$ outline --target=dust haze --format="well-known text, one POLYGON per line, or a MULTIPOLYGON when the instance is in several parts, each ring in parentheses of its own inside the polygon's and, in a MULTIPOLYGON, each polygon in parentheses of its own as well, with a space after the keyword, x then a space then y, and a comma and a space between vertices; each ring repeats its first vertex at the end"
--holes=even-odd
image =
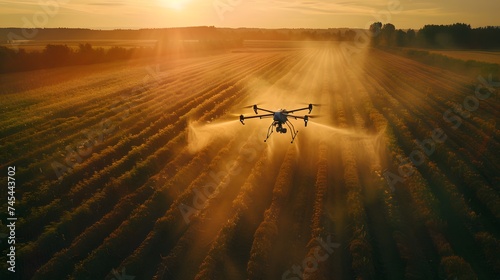
MULTIPOLYGON (((297 162, 304 160, 311 163, 317 161, 310 155, 317 155, 317 145, 327 145, 330 150, 338 150, 341 138, 353 143, 364 143, 361 148, 369 150, 357 150, 361 154, 368 154, 373 155, 363 159, 380 161, 379 156, 385 153, 385 145, 381 144, 384 139, 385 130, 375 131, 371 128, 346 124, 336 125, 337 112, 338 104, 333 103, 340 99, 343 103, 346 96, 357 105, 368 101, 355 90, 343 85, 344 82, 352 84, 356 81, 338 80, 339 72, 344 71, 345 60, 350 59, 350 64, 361 65, 366 58, 366 50, 362 50, 354 57, 347 57, 347 53, 331 51, 332 44, 325 44, 303 43, 304 52, 299 50, 299 61, 307 61, 307 65, 302 62, 292 66, 284 71, 272 80, 257 76, 249 77, 249 81, 244 95, 238 96, 238 100, 232 107, 227 110, 227 114, 209 123, 190 122, 188 129, 188 147, 191 152, 195 152, 217 141, 227 141, 232 137, 237 137, 237 142, 244 142, 251 137, 256 140, 256 145, 266 146, 267 153, 272 154, 279 153, 284 154, 286 150, 292 147, 297 150, 297 162), (315 104, 307 127, 304 127, 304 120, 289 118, 299 132, 293 144, 290 144, 291 138, 289 130, 286 134, 281 134, 274 131, 266 143, 263 142, 269 126, 272 122, 272 118, 245 120, 245 126, 239 122, 239 115, 251 116, 255 115, 253 109, 248 107, 256 104, 260 107, 274 111, 307 107, 310 103, 315 104)), ((298 116, 309 115, 307 110, 294 113, 298 116)), ((351 68, 354 73, 357 68, 351 68)), ((360 77, 356 72, 356 79, 360 77)), ((266 113, 260 110, 259 114, 266 113)))

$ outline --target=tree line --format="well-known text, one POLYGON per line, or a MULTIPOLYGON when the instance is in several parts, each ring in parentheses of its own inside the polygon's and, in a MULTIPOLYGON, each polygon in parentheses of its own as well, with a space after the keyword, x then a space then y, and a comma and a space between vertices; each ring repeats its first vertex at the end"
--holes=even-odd
POLYGON ((382 24, 381 22, 374 22, 369 29, 372 35, 372 44, 375 46, 385 46, 433 48, 478 49, 496 49, 500 48, 500 26, 494 26, 473 28, 469 25, 464 23, 457 23, 449 25, 426 25, 417 31, 413 29, 404 30, 398 29, 391 23, 382 24))
POLYGON ((66 45, 54 44, 48 44, 40 51, 27 51, 23 48, 16 49, 0 46, 0 73, 4 73, 26 71, 67 66, 82 65, 119 61, 137 58, 145 58, 159 55, 166 56, 176 54, 213 51, 223 49, 241 46, 243 42, 236 40, 208 40, 177 41, 159 40, 154 47, 136 47, 130 48, 115 46, 109 48, 95 47, 88 43, 80 43, 77 48, 66 45))
MULTIPOLYGON (((114 39, 135 38, 140 35, 144 35, 148 38, 156 38, 158 43, 155 47, 143 47, 127 48, 115 46, 107 49, 101 47, 96 48, 88 43, 82 43, 76 48, 65 45, 47 44, 43 50, 30 52, 22 48, 16 49, 0 46, 0 73, 15 72, 57 67, 66 66, 92 64, 159 55, 168 55, 174 53, 201 52, 242 46, 244 40, 281 40, 286 41, 297 40, 342 41, 351 41, 355 39, 356 31, 349 29, 300 29, 218 28, 211 27, 199 27, 175 29, 117 30, 109 31, 78 29, 47 29, 39 30, 39 38, 51 39, 60 36, 69 39, 83 38, 84 35, 91 35, 95 38, 103 38, 107 36, 114 39), (181 38, 177 41, 171 41, 172 36, 181 38)), ((426 25, 418 30, 410 29, 406 30, 398 29, 391 23, 374 22, 369 29, 372 36, 372 46, 434 48, 485 49, 500 49, 500 27, 490 27, 473 28, 469 25, 464 23, 457 23, 450 25, 426 25)), ((14 29, 0 29, 0 33, 7 39, 17 39, 9 34, 16 34, 21 31, 14 29)))
POLYGON ((95 48, 91 45, 87 43, 85 44, 79 44, 78 48, 72 48, 66 45, 47 44, 43 50, 29 52, 22 48, 17 50, 0 46, 0 73, 15 72, 75 65, 81 65, 116 61, 129 59, 135 56, 142 56, 152 54, 152 49, 143 47, 135 48, 112 47, 108 49, 100 48, 95 48))

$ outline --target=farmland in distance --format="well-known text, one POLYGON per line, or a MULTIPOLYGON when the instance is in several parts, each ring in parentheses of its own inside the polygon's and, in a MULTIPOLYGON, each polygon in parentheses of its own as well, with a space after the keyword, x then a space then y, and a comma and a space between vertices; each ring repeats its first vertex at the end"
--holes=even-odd
POLYGON ((473 60, 483 62, 500 64, 500 51, 483 51, 461 50, 434 50, 430 53, 435 53, 467 61, 468 60, 473 60))
MULTIPOLYGON (((287 48, 252 42, 252 47, 210 56, 162 60, 144 60, 52 69, 1 75, 0 145, 2 170, 16 165, 17 261, 18 276, 25 279, 120 279, 129 276, 139 279, 455 279, 492 279, 500 273, 499 247, 500 227, 500 159, 498 90, 488 77, 473 79, 376 49, 358 49, 354 53, 336 43, 295 43, 287 48), (299 133, 293 145, 289 134, 273 134, 267 143, 263 143, 270 120, 248 120, 242 126, 237 116, 255 114, 248 106, 255 104, 272 110, 301 108, 310 103, 318 104, 307 127, 299 120, 293 121, 299 133)), ((7 244, 1 243, 2 274, 6 271, 7 244)))

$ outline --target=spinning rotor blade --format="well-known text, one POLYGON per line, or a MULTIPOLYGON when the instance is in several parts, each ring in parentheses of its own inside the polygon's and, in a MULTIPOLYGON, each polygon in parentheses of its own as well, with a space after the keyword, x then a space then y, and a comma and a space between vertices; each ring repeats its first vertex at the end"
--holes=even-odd
POLYGON ((316 103, 317 104, 313 103, 306 104, 304 103, 300 103, 306 105, 307 105, 307 107, 296 109, 286 111, 289 113, 293 113, 299 111, 305 110, 309 110, 309 115, 313 109, 313 107, 317 106, 321 106, 324 104, 316 103))
POLYGON ((260 105, 256 104, 253 104, 255 105, 251 105, 243 107, 244 108, 253 108, 254 112, 257 114, 258 114, 258 110, 260 110, 270 113, 274 113, 273 111, 266 109, 258 107, 260 105))
POLYGON ((319 107, 326 105, 323 103, 301 103, 299 104, 306 105, 311 105, 319 107))
POLYGON ((316 118, 323 117, 323 115, 319 115, 317 114, 315 115, 306 115, 310 118, 316 118))
POLYGON ((315 107, 320 107, 326 105, 323 103, 313 103, 305 104, 307 103, 303 103, 301 104, 308 105, 309 113, 310 114, 314 106, 315 107))
POLYGON ((308 105, 310 106, 303 108, 295 109, 291 110, 287 110, 287 113, 291 113, 292 115, 292 113, 304 110, 309 110, 309 112, 310 114, 313 108, 313 105, 311 104, 308 105))
POLYGON ((261 110, 269 113, 274 114, 274 111, 269 110, 267 109, 261 108, 256 105, 254 105, 254 108, 253 108, 257 115, 257 110, 261 110))
POLYGON ((308 115, 304 116, 298 116, 292 115, 288 115, 286 116, 294 119, 306 119, 304 118, 308 115))
POLYGON ((289 114, 294 114, 292 113, 296 112, 304 110, 310 110, 310 108, 308 107, 306 107, 304 108, 295 109, 291 110, 287 110, 288 115, 289 114))
POLYGON ((256 105, 251 105, 240 107, 246 109, 248 108, 252 108, 258 104, 254 104, 256 105))
POLYGON ((288 117, 296 119, 300 119, 304 120, 304 124, 307 128, 308 121, 309 123, 309 118, 314 118, 321 117, 321 115, 306 115, 302 117, 302 116, 287 115, 288 117))

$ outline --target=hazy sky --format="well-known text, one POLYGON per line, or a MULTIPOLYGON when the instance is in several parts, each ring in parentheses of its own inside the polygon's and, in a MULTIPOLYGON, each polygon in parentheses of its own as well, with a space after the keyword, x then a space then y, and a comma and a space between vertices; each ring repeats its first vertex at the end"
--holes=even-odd
POLYGON ((449 24, 457 22, 464 22, 476 27, 492 25, 500 26, 500 0, 421 0, 373 0, 369 1, 323 0, 289 0, 127 0, 0 0, 0 27, 74 27, 110 29, 115 28, 149 28, 210 25, 221 27, 253 27, 276 28, 284 27, 295 28, 366 27, 374 21, 391 22, 398 28, 419 28, 426 24, 449 24))

